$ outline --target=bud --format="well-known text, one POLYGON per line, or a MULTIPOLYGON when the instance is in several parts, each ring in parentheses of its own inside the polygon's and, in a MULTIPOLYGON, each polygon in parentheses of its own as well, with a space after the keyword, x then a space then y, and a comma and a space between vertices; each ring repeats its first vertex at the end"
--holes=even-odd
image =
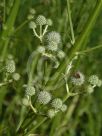
POLYGON ((61 108, 61 111, 64 112, 67 110, 67 105, 63 104, 61 108))
POLYGON ((50 109, 49 111, 48 109, 48 116, 49 118, 53 118, 55 115, 55 110, 54 109, 50 109))
POLYGON ((12 76, 12 78, 16 81, 17 81, 21 78, 20 77, 19 73, 14 73, 12 76))

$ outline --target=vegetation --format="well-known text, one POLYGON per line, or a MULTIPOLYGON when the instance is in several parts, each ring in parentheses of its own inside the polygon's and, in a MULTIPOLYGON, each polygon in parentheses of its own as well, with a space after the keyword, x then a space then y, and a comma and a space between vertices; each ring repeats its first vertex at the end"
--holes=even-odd
POLYGON ((102 79, 102 38, 101 33, 102 19, 101 15, 102 9, 102 0, 37 0, 1 0, 0 3, 0 136, 76 136, 102 136, 102 91, 101 93, 102 79))

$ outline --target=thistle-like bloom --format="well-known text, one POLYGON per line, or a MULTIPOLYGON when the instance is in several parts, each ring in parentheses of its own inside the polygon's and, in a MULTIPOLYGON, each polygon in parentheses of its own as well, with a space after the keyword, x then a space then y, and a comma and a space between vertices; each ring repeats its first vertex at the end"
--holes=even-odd
POLYGON ((53 108, 57 109, 55 110, 61 109, 62 105, 63 104, 61 99, 59 98, 57 98, 53 100, 51 104, 53 108))
POLYGON ((88 82, 92 85, 93 85, 97 86, 99 82, 99 80, 98 76, 94 75, 93 75, 89 77, 88 82))
POLYGON ((86 91, 89 93, 93 93, 94 92, 94 88, 90 85, 89 84, 86 88, 86 91))
POLYGON ((71 79, 72 83, 77 86, 81 86, 84 82, 84 78, 85 79, 83 74, 80 72, 79 72, 75 73, 75 74, 71 79))
POLYGON ((50 93, 45 91, 41 91, 40 93, 39 91, 38 98, 38 102, 44 105, 48 104, 50 102, 51 98, 51 94, 50 93))
POLYGON ((15 64, 14 60, 7 60, 6 65, 6 71, 9 73, 14 73, 16 68, 15 65, 15 64))
POLYGON ((47 39, 48 43, 52 43, 51 42, 58 44, 61 42, 61 37, 59 33, 54 31, 51 32, 47 34, 47 39))
POLYGON ((26 95, 31 96, 33 96, 35 93, 35 88, 32 86, 27 86, 25 91, 26 93, 26 95))
POLYGON ((54 109, 50 109, 49 111, 48 109, 48 116, 49 118, 53 118, 55 115, 55 110, 54 109))
POLYGON ((40 26, 45 25, 46 25, 47 21, 45 17, 43 15, 39 15, 36 19, 36 24, 38 25, 42 25, 40 26))
POLYGON ((67 110, 67 105, 63 104, 61 108, 61 111, 64 112, 67 110))

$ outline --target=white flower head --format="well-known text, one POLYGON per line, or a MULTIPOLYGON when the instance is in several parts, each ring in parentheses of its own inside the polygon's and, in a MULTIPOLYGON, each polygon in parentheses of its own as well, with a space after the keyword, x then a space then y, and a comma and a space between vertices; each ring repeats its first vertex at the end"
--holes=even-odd
POLYGON ((84 83, 85 79, 84 75, 80 72, 76 72, 74 76, 72 78, 71 76, 71 81, 74 85, 79 86, 80 86, 84 83))
POLYGON ((53 100, 51 104, 53 108, 58 109, 56 110, 61 109, 62 105, 63 104, 61 99, 59 98, 57 98, 53 100))
POLYGON ((45 17, 43 15, 39 15, 36 19, 36 24, 38 25, 42 25, 40 26, 46 25, 47 21, 45 17))
POLYGON ((38 98, 38 102, 44 105, 48 104, 50 102, 51 98, 51 94, 49 92, 45 91, 41 91, 40 93, 39 91, 38 98))

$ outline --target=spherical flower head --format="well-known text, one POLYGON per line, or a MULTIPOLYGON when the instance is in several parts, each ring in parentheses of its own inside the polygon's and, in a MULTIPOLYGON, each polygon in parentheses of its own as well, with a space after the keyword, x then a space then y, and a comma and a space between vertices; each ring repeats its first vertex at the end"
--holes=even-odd
POLYGON ((48 43, 55 42, 53 43, 59 44, 61 41, 61 37, 59 33, 54 31, 51 32, 47 34, 47 39, 48 43))
POLYGON ((88 82, 92 85, 93 85, 97 86, 99 81, 99 80, 98 76, 94 75, 93 75, 89 77, 88 82))
POLYGON ((51 19, 47 19, 47 25, 52 26, 53 23, 51 19))
POLYGON ((38 98, 38 102, 41 104, 45 105, 49 103, 51 99, 51 94, 50 93, 45 91, 41 91, 40 93, 39 91, 38 98))
POLYGON ((23 105, 28 106, 29 106, 29 97, 24 97, 22 101, 23 105))
POLYGON ((37 49, 38 52, 41 53, 45 53, 45 47, 41 46, 40 45, 37 49))
POLYGON ((84 82, 85 80, 84 75, 80 72, 76 72, 74 76, 71 78, 71 82, 75 85, 77 86, 81 86, 84 82))
POLYGON ((15 64, 14 60, 7 60, 6 65, 6 71, 9 73, 14 73, 16 68, 15 65, 15 64))
POLYGON ((57 52, 59 53, 57 54, 58 58, 63 59, 65 57, 65 53, 61 50, 57 52))
POLYGON ((55 110, 61 109, 62 105, 63 104, 61 99, 59 98, 57 98, 53 100, 51 104, 53 108, 57 109, 55 110))
POLYGON ((56 44, 56 43, 52 41, 52 43, 51 41, 48 45, 48 50, 53 51, 57 51, 58 49, 58 44, 56 44))
POLYGON ((40 26, 46 25, 47 21, 45 17, 43 15, 39 15, 36 19, 36 24, 38 25, 42 25, 40 26))
POLYGON ((102 80, 99 80, 97 85, 98 87, 102 86, 102 80))
POLYGON ((67 105, 65 104, 63 104, 61 108, 61 111, 64 112, 67 110, 67 105))
POLYGON ((12 78, 16 81, 17 81, 21 78, 20 77, 19 73, 14 73, 12 76, 12 78))
POLYGON ((55 110, 53 109, 48 110, 48 114, 47 112, 49 118, 53 118, 55 115, 55 110))
POLYGON ((32 20, 29 24, 29 28, 34 29, 36 28, 36 25, 32 20))
POLYGON ((26 95, 31 96, 33 96, 35 93, 35 88, 32 86, 27 86, 25 91, 26 93, 26 95))
POLYGON ((94 89, 91 85, 87 85, 89 86, 86 86, 86 92, 91 93, 95 92, 94 91, 94 89))

